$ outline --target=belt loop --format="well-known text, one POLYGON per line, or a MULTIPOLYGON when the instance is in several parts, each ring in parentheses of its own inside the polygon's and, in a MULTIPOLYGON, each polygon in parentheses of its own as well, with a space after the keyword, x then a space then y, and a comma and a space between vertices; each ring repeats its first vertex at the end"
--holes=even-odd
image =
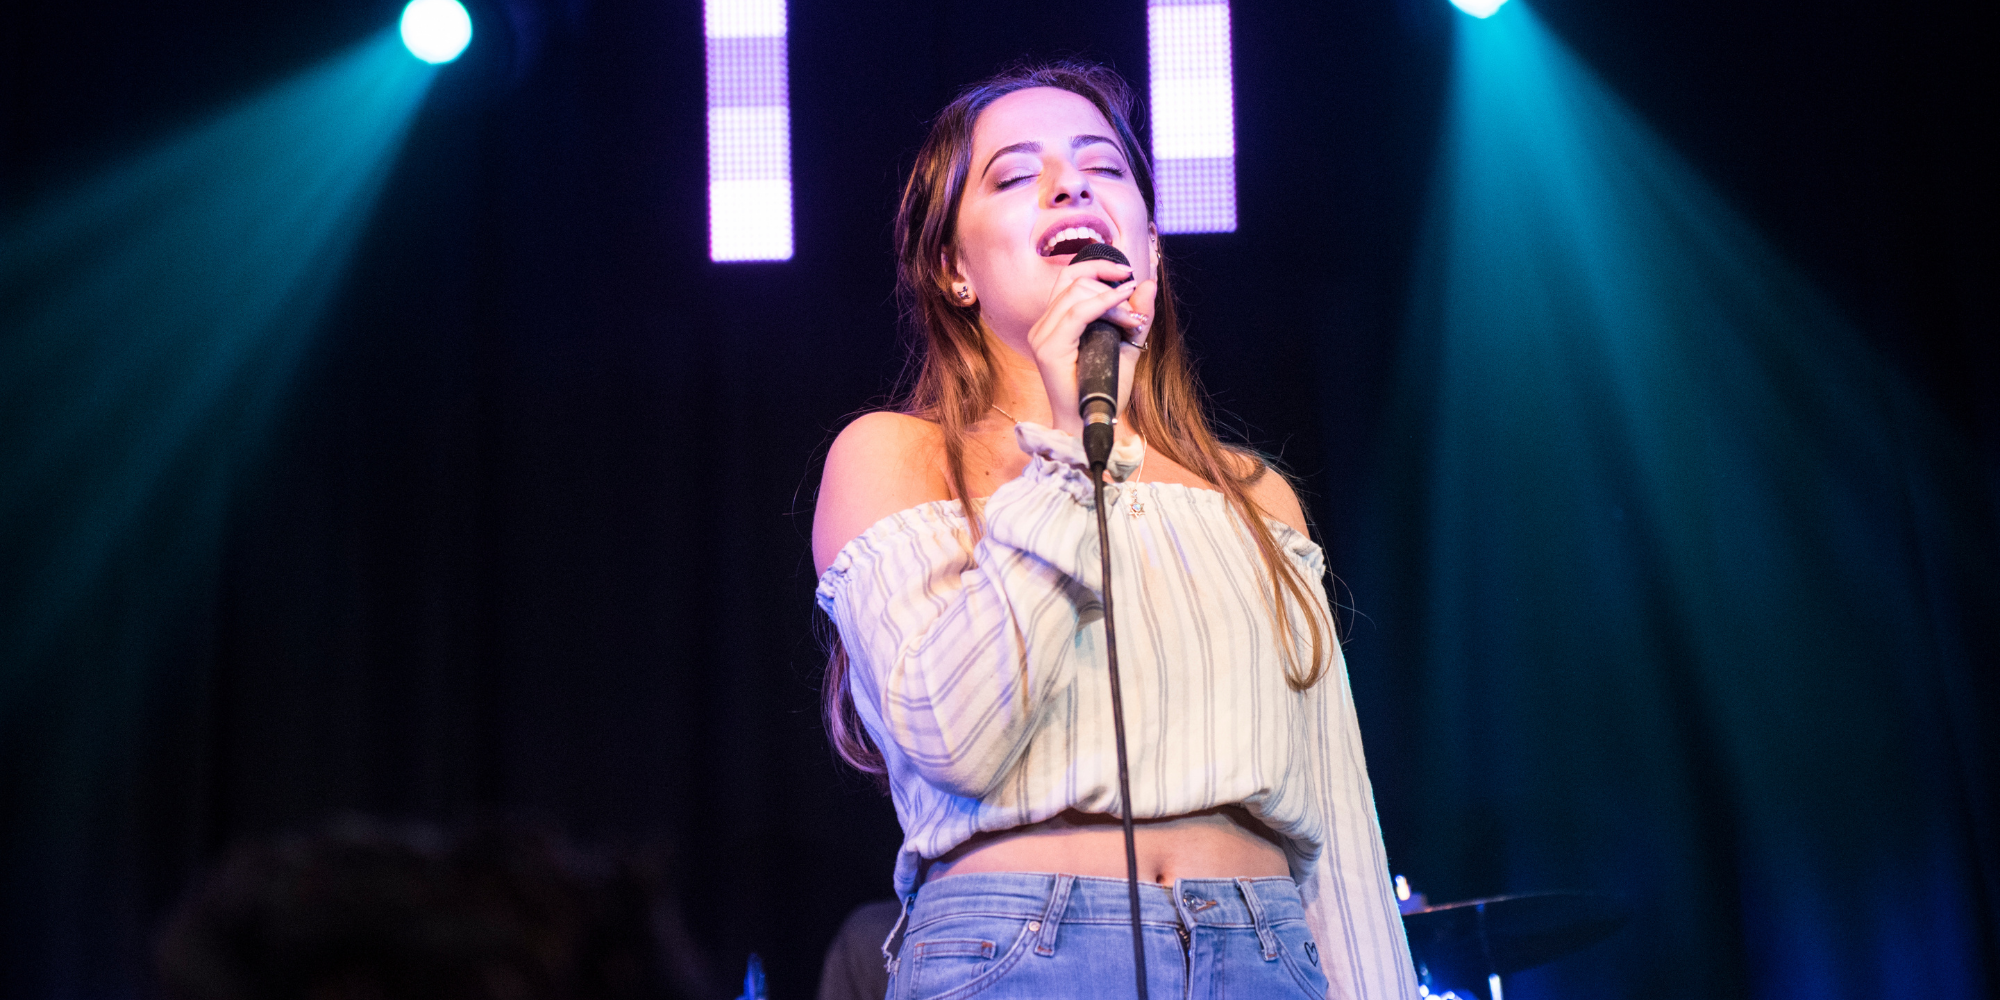
POLYGON ((1234 879, 1252 916, 1256 932, 1263 949, 1262 958, 1267 962, 1276 960, 1279 956, 1280 948, 1275 932, 1271 928, 1263 907, 1262 902, 1256 894, 1254 882, 1248 878, 1239 877, 1234 879))
POLYGON ((899 964, 898 960, 902 935, 916 899, 916 893, 912 892, 905 897, 899 917, 884 940, 881 949, 885 961, 884 966, 886 972, 892 976, 896 973, 899 964))
POLYGON ((1058 874, 1041 920, 1035 952, 1044 957, 1054 956, 1056 950, 1057 930, 1067 907, 1067 903, 1076 877, 1070 874, 1058 874))

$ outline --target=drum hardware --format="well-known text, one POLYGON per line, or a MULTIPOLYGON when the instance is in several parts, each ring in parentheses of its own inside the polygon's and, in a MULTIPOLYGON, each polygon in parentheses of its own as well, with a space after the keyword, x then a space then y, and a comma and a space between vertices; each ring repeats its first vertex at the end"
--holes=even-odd
POLYGON ((1628 919, 1624 904, 1612 897, 1594 893, 1550 892, 1516 894, 1429 906, 1399 878, 1397 892, 1404 901, 1419 904, 1404 911, 1403 919, 1419 978, 1419 995, 1438 1000, 1504 1000, 1502 977, 1546 963, 1593 945, 1620 929, 1628 919))

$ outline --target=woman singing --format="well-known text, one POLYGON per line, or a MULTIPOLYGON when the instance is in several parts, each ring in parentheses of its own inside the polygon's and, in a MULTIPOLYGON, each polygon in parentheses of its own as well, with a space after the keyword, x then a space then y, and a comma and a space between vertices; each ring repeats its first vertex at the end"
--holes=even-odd
POLYGON ((1127 884, 1106 663, 1095 508, 1081 448, 1075 370, 1080 332, 1100 316, 1123 328, 1118 437, 1106 493, 1149 987, 1151 996, 1412 998, 1416 984, 1389 879, 1346 678, 1321 580, 1324 564, 1290 484, 1249 451, 1220 443, 1208 419, 1175 318, 1153 206, 1151 169, 1131 130, 1129 90, 1104 67, 1067 63, 1008 72, 968 89, 938 116, 909 176, 896 222, 900 293, 917 334, 912 385, 899 410, 864 414, 838 436, 827 459, 813 531, 819 603, 839 631, 825 686, 829 725, 843 757, 887 780, 905 835, 894 875, 905 918, 886 946, 893 999, 1129 996, 1133 988, 1127 884), (1070 259, 1093 241, 1116 245, 1132 265, 1070 259))

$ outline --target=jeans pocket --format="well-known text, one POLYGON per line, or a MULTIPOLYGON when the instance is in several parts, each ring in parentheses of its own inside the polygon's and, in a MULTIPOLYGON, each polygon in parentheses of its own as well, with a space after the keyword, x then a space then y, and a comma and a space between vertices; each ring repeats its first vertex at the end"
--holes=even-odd
POLYGON ((1307 925, 1302 921, 1290 920, 1273 924, 1272 930, 1279 942, 1280 960, 1290 971, 1306 995, 1317 1000, 1324 1000, 1330 981, 1321 968, 1317 945, 1307 925))
POLYGON ((928 928, 906 944, 908 985, 898 993, 906 1000, 956 1000, 976 994, 992 985, 1019 961, 1032 937, 1024 919, 986 918, 953 918, 928 928))

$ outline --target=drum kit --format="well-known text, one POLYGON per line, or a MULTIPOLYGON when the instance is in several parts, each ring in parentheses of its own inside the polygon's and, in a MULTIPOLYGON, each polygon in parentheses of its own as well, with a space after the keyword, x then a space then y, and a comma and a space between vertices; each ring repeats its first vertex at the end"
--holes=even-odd
POLYGON ((1397 877, 1398 895, 1404 899, 1403 920, 1418 974, 1421 996, 1448 1000, 1504 1000, 1503 977, 1546 963, 1588 947, 1616 932, 1626 921, 1625 909, 1616 898, 1592 893, 1550 892, 1516 894, 1431 906, 1420 895, 1410 896, 1406 881, 1397 877))

